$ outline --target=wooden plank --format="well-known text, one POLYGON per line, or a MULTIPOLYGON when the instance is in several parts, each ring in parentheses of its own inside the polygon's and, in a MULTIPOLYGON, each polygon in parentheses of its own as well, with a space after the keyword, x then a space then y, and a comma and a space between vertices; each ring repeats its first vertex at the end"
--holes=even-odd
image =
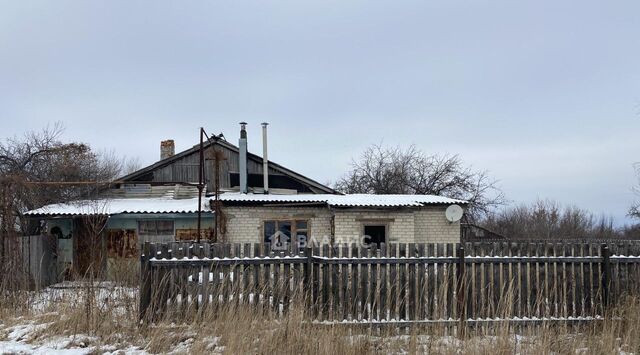
MULTIPOLYGON (((213 297, 211 291, 211 287, 212 279, 211 281, 210 267, 202 266, 201 271, 203 275, 202 292, 202 312, 206 314, 210 309, 211 298, 213 297)), ((210 243, 204 243, 202 253, 203 257, 207 258, 211 257, 211 247, 210 243)))
MULTIPOLYGON (((361 306, 362 319, 368 320, 370 316, 369 313, 369 282, 369 268, 371 266, 367 263, 360 265, 359 275, 360 277, 359 293, 359 297, 361 301, 361 306)), ((361 246, 359 249, 359 255, 363 258, 369 258, 369 251, 367 247, 361 246)))
POLYGON ((150 268, 149 259, 151 258, 150 251, 150 243, 144 242, 140 259, 141 264, 140 279, 140 289, 138 321, 149 321, 148 316, 150 312, 152 291, 152 272, 150 268))
MULTIPOLYGON (((378 315, 379 303, 379 264, 372 264, 370 267, 370 278, 369 291, 368 298, 370 306, 370 310, 369 319, 374 320, 379 319, 378 315)), ((369 257, 374 258, 379 258, 379 251, 377 245, 373 244, 369 249, 369 257)))
MULTIPOLYGON (((408 320, 417 320, 416 307, 418 303, 417 297, 416 282, 416 264, 411 264, 407 265, 408 273, 408 287, 407 291, 408 297, 407 296, 408 320)), ((408 256, 414 258, 419 256, 417 247, 415 243, 408 243, 408 256)))
MULTIPOLYGON (((250 297, 249 301, 254 306, 252 307, 256 312, 260 312, 260 297, 261 291, 260 274, 260 270, 261 266, 256 264, 249 264, 251 276, 250 297)), ((261 243, 253 243, 252 248, 252 257, 259 257, 261 254, 261 243)))
MULTIPOLYGON (((387 320, 390 318, 388 308, 388 266, 385 264, 380 264, 380 282, 379 280, 380 294, 379 319, 383 320, 387 320)), ((387 243, 381 243, 379 253, 382 258, 386 258, 388 255, 387 243)))
MULTIPOLYGON (((493 302, 493 306, 492 304, 493 311, 491 315, 491 318, 499 317, 503 318, 505 316, 501 312, 501 303, 503 296, 503 287, 501 264, 497 262, 492 263, 493 283, 494 287, 493 302)), ((500 248, 497 242, 494 249, 492 253, 494 255, 498 255, 500 248)))
MULTIPOLYGON (((437 307, 436 303, 437 299, 437 287, 436 278, 435 263, 427 263, 426 270, 426 276, 425 285, 426 283, 425 296, 426 296, 425 303, 426 319, 431 320, 437 319, 436 310, 437 312, 437 307)), ((435 244, 429 243, 427 246, 427 256, 436 256, 435 244)))
MULTIPOLYGON (((389 298, 390 318, 397 320, 399 319, 398 298, 399 294, 398 289, 397 264, 389 264, 389 298)), ((393 258, 397 256, 398 252, 398 243, 391 243, 387 245, 389 256, 393 258)))
MULTIPOLYGON (((260 309, 263 314, 267 314, 271 309, 272 304, 271 300, 272 292, 272 279, 271 264, 262 264, 260 268, 260 309)), ((263 258, 269 258, 271 251, 270 243, 262 243, 260 246, 260 256, 263 258)))
MULTIPOLYGON (((426 319, 425 308, 425 292, 426 288, 425 281, 426 265, 421 263, 422 264, 417 264, 415 272, 416 272, 416 302, 415 307, 416 314, 415 319, 420 320, 426 319)), ((417 245, 417 256, 422 257, 426 255, 425 243, 421 243, 417 245)))
MULTIPOLYGON (((337 265, 331 265, 331 292, 332 296, 331 307, 331 320, 339 320, 340 298, 340 287, 339 283, 340 275, 340 265, 336 264, 337 265)), ((333 244, 330 249, 330 256, 333 258, 339 258, 339 247, 337 244, 333 244)))
MULTIPOLYGON (((562 307, 565 302, 565 297, 566 293, 564 288, 566 284, 563 279, 562 272, 562 264, 557 261, 553 261, 553 271, 554 269, 553 277, 555 296, 553 305, 554 307, 554 316, 559 317, 563 317, 562 311, 562 307)), ((555 242, 553 245, 553 255, 557 257, 563 255, 563 245, 559 243, 555 242)))
MULTIPOLYGON (((444 319, 455 318, 455 313, 456 301, 454 297, 456 288, 455 277, 455 264, 445 264, 444 266, 446 274, 444 278, 445 282, 446 302, 446 306, 445 310, 444 319)), ((444 246, 444 252, 447 257, 454 257, 454 245, 450 243, 446 243, 444 246)))
MULTIPOLYGON (((162 282, 164 286, 161 295, 160 301, 163 315, 166 315, 166 312, 170 299, 169 299, 172 286, 173 279, 171 271, 163 268, 162 277, 162 282)), ((171 259, 171 252, 167 243, 163 243, 161 247, 161 253, 160 257, 163 259, 171 259)))
MULTIPOLYGON (((323 264, 321 268, 322 276, 322 308, 323 320, 330 320, 330 297, 331 293, 330 286, 330 273, 329 264, 323 264)), ((328 257, 329 255, 330 248, 328 244, 324 244, 322 247, 322 256, 328 257)))
MULTIPOLYGON (((320 304, 321 300, 320 293, 320 275, 321 277, 320 269, 320 265, 318 262, 314 262, 312 272, 313 270, 312 285, 312 298, 314 314, 313 314, 316 319, 320 319, 320 304)), ((312 255, 320 255, 319 245, 314 245, 313 248, 312 255)))
MULTIPOLYGON (((576 302, 574 316, 586 316, 585 312, 584 301, 585 303, 584 294, 584 263, 581 263, 576 267, 575 272, 575 281, 574 298, 576 302)), ((585 256, 585 243, 582 243, 574 245, 575 251, 575 255, 580 256, 585 256)))
MULTIPOLYGON (((360 303, 359 292, 359 280, 358 265, 354 264, 350 266, 351 270, 351 279, 350 286, 351 298, 350 296, 352 309, 351 310, 351 320, 357 320, 361 319, 360 314, 359 301, 360 303)), ((351 244, 351 257, 356 259, 359 255, 359 250, 356 244, 351 244)))
MULTIPOLYGON (((349 305, 349 278, 350 274, 349 269, 349 265, 343 264, 340 267, 341 281, 340 293, 341 291, 340 297, 341 301, 340 320, 345 320, 349 319, 350 310, 349 305)), ((342 257, 349 257, 349 247, 347 243, 342 243, 340 255, 342 257)))
MULTIPOLYGON (((569 279, 567 283, 567 289, 569 302, 568 307, 568 316, 575 316, 577 312, 576 287, 578 274, 577 271, 580 265, 579 263, 565 263, 565 268, 567 275, 566 275, 569 279)), ((568 248, 567 254, 571 257, 577 257, 578 253, 576 249, 576 244, 577 243, 573 242, 566 245, 567 250, 568 248)))
MULTIPOLYGON (((477 265, 480 268, 476 268, 474 264, 475 271, 480 275, 475 275, 474 290, 475 292, 469 298, 471 301, 471 307, 472 311, 468 314, 471 318, 488 318, 490 314, 490 301, 492 294, 490 291, 492 286, 490 282, 492 278, 489 277, 490 265, 491 264, 485 263, 477 265)), ((474 255, 478 255, 482 257, 489 254, 485 243, 479 243, 474 246, 474 255)), ((470 255, 469 251, 466 255, 470 255)))
MULTIPOLYGON (((447 282, 447 275, 446 264, 438 263, 436 273, 436 297, 437 315, 438 319, 447 319, 446 310, 448 306, 447 301, 447 291, 448 287, 447 282)), ((436 243, 436 256, 445 256, 444 244, 440 243, 436 243)))
MULTIPOLYGON (((240 261, 236 261, 236 263, 232 265, 230 269, 232 274, 231 290, 232 304, 235 309, 237 309, 240 307, 242 294, 242 286, 243 266, 240 261)), ((238 243, 234 243, 231 247, 232 253, 232 257, 240 259, 242 256, 242 244, 238 243)))

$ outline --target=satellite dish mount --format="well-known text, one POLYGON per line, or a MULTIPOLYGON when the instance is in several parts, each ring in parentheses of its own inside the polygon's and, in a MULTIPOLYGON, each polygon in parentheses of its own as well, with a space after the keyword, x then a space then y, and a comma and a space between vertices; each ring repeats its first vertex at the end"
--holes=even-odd
POLYGON ((463 215, 463 208, 457 204, 453 204, 453 205, 448 206, 445 212, 445 216, 447 220, 451 223, 457 222, 460 221, 463 215))

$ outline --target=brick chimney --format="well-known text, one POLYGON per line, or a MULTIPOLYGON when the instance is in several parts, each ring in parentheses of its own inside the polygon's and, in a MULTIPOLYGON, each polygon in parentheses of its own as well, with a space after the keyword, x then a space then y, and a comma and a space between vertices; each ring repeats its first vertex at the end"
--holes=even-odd
POLYGON ((165 141, 161 141, 160 148, 161 148, 160 155, 161 160, 166 159, 174 155, 175 155, 175 144, 174 140, 163 140, 165 141))

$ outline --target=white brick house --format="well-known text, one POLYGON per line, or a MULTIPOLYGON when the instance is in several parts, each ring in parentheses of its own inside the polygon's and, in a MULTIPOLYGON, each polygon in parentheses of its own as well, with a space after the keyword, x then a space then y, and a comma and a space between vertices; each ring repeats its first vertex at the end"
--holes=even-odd
POLYGON ((266 241, 269 236, 278 231, 290 235, 303 235, 318 240, 338 242, 357 242, 365 235, 373 236, 375 242, 395 243, 444 242, 452 243, 460 241, 460 222, 449 222, 445 216, 445 209, 452 204, 466 205, 465 201, 456 200, 443 197, 426 195, 336 195, 318 194, 276 195, 225 193, 220 196, 226 229, 220 232, 224 240, 230 242, 254 243, 266 241))

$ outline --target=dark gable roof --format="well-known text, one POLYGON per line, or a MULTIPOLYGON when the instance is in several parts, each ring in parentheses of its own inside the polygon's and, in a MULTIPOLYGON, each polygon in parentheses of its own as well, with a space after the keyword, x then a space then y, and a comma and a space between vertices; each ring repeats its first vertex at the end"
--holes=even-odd
MULTIPOLYGON (((161 160, 153 164, 118 179, 120 181, 130 181, 156 169, 166 166, 181 158, 191 154, 197 153, 199 149, 199 145, 196 145, 191 148, 174 155, 174 156, 161 160)), ((269 167, 284 175, 289 176, 306 184, 316 188, 326 193, 333 194, 340 194, 339 192, 327 186, 276 163, 269 160, 269 167)), ((239 152, 239 148, 225 140, 220 139, 213 143, 205 140, 203 147, 206 148, 216 143, 223 147, 235 152, 239 152)), ((247 159, 252 160, 258 163, 262 164, 263 158, 252 153, 248 152, 247 159)))

